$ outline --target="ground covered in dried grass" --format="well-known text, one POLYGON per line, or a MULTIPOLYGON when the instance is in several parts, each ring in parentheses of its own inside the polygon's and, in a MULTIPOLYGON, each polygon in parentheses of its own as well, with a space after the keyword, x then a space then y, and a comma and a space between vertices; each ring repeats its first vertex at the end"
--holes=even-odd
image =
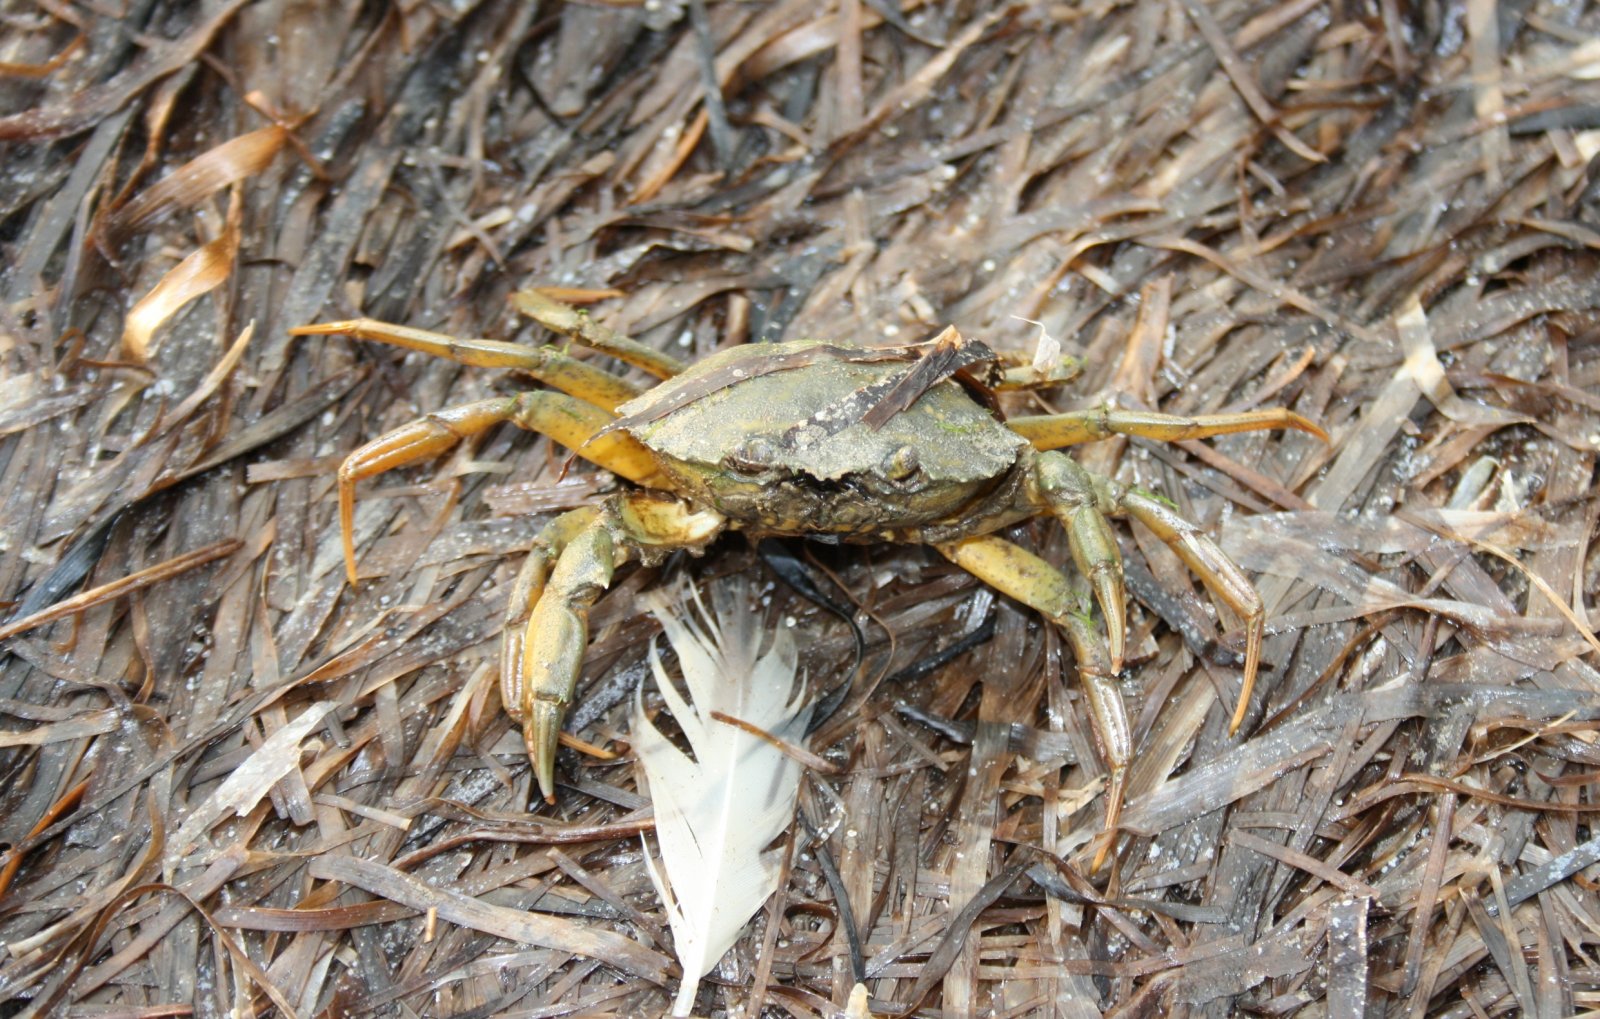
MULTIPOLYGON (((950 324, 1001 349, 1031 351, 1042 328, 1088 365, 1050 407, 1111 403, 1186 414, 1284 404, 1326 425, 1334 441, 1266 433, 1166 446, 1121 440, 1082 450, 1084 464, 1165 494, 1257 577, 1271 615, 1263 676, 1241 734, 1228 737, 1240 629, 1147 531, 1120 527, 1134 601, 1125 687, 1139 747, 1117 856, 1092 874, 1103 774, 1060 635, 923 549, 815 549, 813 573, 858 605, 869 651, 850 698, 810 744, 835 767, 806 779, 783 887, 701 991, 701 1014, 838 1016, 859 981, 875 1015, 1570 1015, 1597 1006, 1599 679, 1590 611, 1597 584, 1595 461, 1600 431, 1600 10, 1584 2, 1194 1, 1069 5, 870 0, 580 4, 116 0, 0 4, 0 600, 8 600, 0 657, 0 1012, 26 1016, 532 1016, 661 1014, 677 982, 670 935, 641 854, 652 816, 627 756, 626 693, 656 627, 637 594, 681 571, 707 586, 743 574, 766 589, 770 624, 796 626, 813 683, 834 686, 852 662, 849 629, 775 581, 737 536, 705 558, 627 574, 600 603, 574 728, 620 760, 563 755, 558 803, 534 801, 519 737, 499 708, 495 643, 510 582, 539 522, 601 496, 612 481, 513 428, 365 486, 357 526, 364 585, 350 590, 339 563, 332 474, 346 451, 419 413, 510 389, 510 379, 339 337, 288 338, 289 326, 362 314, 463 335, 541 341, 506 298, 530 283, 582 291, 600 320, 685 356, 779 336, 917 341, 950 324)), ((1060 528, 1040 522, 1009 535, 1058 562, 1070 559, 1060 528)))

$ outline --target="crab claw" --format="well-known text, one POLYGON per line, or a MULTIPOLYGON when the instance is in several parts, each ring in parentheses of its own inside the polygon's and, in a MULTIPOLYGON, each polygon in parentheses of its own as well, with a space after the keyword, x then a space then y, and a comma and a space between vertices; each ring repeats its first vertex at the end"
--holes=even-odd
POLYGON ((541 792, 547 802, 554 802, 554 778, 555 758, 566 708, 570 704, 581 668, 588 636, 586 601, 592 602, 597 589, 591 585, 574 600, 562 599, 573 560, 564 557, 558 564, 550 586, 558 597, 545 596, 532 612, 523 650, 523 672, 527 682, 521 707, 524 740, 541 792))
POLYGON ((588 611, 613 578, 615 544, 606 522, 597 520, 584 527, 569 543, 558 558, 542 595, 529 616, 522 647, 520 709, 525 743, 540 789, 547 801, 554 802, 554 775, 555 755, 567 706, 571 703, 583 662, 589 633, 588 611))

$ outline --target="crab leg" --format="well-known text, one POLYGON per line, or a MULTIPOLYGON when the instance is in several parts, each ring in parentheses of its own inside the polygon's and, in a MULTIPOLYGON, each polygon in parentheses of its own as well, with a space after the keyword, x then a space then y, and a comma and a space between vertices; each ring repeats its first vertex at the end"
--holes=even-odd
POLYGON ((518 311, 548 328, 584 345, 609 355, 662 379, 670 378, 683 372, 687 364, 600 324, 584 311, 549 297, 534 288, 514 292, 510 300, 518 311))
POLYGON ((614 496, 584 520, 572 512, 556 520, 545 530, 553 545, 564 541, 546 584, 528 616, 519 662, 503 661, 503 693, 509 715, 519 721, 538 784, 547 801, 554 802, 554 766, 562 721, 575 690, 588 642, 588 612, 609 585, 616 567, 648 550, 651 558, 673 548, 702 548, 719 534, 726 522, 719 513, 699 509, 673 496, 636 490, 614 496))
POLYGON ((562 394, 546 391, 529 391, 520 394, 461 405, 417 419, 358 448, 343 461, 338 473, 340 522, 347 575, 353 587, 357 581, 353 523, 356 482, 440 453, 462 439, 480 434, 506 421, 549 437, 596 464, 633 481, 648 485, 657 479, 655 458, 631 436, 620 432, 594 437, 613 417, 599 408, 562 394))
POLYGON ((459 339, 443 334, 364 318, 302 326, 288 330, 292 336, 342 334, 417 351, 470 366, 508 369, 522 372, 555 388, 610 412, 643 391, 632 383, 573 358, 551 347, 536 347, 488 339, 459 339))
POLYGON ((992 385, 996 391, 1014 391, 1039 390, 1056 388, 1078 377, 1083 372, 1080 359, 1067 355, 1060 356, 1054 364, 1046 366, 1036 365, 1029 359, 1006 353, 996 353, 1004 367, 999 383, 992 385))
POLYGON ((1094 478, 1096 484, 1118 512, 1124 512, 1147 527, 1180 557, 1214 595, 1244 620, 1246 642, 1242 686, 1229 726, 1229 735, 1236 733, 1246 713, 1259 667, 1266 612, 1258 593, 1245 575, 1205 533, 1156 498, 1135 489, 1125 489, 1106 479, 1094 478))
POLYGON ((1312 421, 1282 407, 1231 414, 1219 414, 1188 417, 1102 406, 1088 410, 1050 415, 1025 416, 1008 419, 1008 426, 1029 440, 1037 449, 1046 450, 1103 439, 1115 435, 1128 435, 1159 441, 1172 442, 1241 432, 1286 428, 1301 430, 1328 442, 1327 433, 1312 421))
POLYGON ((936 545, 942 554, 990 586, 1040 612, 1059 626, 1073 648, 1090 713, 1092 728, 1108 773, 1106 820, 1107 839, 1092 862, 1096 871, 1112 846, 1122 806, 1126 769, 1133 749, 1130 726, 1106 645, 1087 617, 1067 577, 1047 561, 1003 539, 989 535, 936 545))
POLYGON ((1089 580, 1096 600, 1106 621, 1108 646, 1113 674, 1121 671, 1124 656, 1126 627, 1126 596, 1120 552, 1105 512, 1113 506, 1096 487, 1094 476, 1069 457, 1059 453, 1045 452, 1036 458, 1033 476, 1038 498, 1064 525, 1075 564, 1080 574, 1089 580))

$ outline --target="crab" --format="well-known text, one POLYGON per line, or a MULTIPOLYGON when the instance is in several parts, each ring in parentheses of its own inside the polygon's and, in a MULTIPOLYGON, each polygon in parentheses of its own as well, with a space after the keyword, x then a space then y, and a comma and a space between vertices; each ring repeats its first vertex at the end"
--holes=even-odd
POLYGON ((1284 408, 1189 417, 1109 407, 1001 420, 987 397, 992 389, 1057 384, 1064 372, 997 371, 992 351, 947 329, 934 344, 877 348, 805 340, 733 346, 690 366, 599 325, 589 316, 531 290, 515 296, 518 308, 552 329, 662 380, 647 390, 556 349, 484 339, 464 339, 366 319, 302 326, 294 334, 343 334, 440 356, 462 364, 516 370, 549 386, 430 413, 354 450, 338 470, 339 512, 347 579, 358 582, 352 515, 358 481, 433 455, 503 423, 538 432, 631 483, 599 503, 560 514, 539 531, 512 588, 501 642, 503 705, 521 729, 541 792, 554 802, 556 748, 587 647, 589 610, 626 561, 656 562, 678 549, 699 552, 726 530, 847 542, 925 543, 988 585, 1036 610, 1061 629, 1074 653, 1099 751, 1108 772, 1106 828, 1114 831, 1133 746, 1126 712, 1116 682, 1125 654, 1125 592, 1119 552, 1108 517, 1131 516, 1159 537, 1244 624, 1242 679, 1230 735, 1243 720, 1259 665, 1266 611, 1251 583, 1207 535, 1158 497, 1091 472, 1058 449, 1116 434, 1174 442, 1252 430, 1291 428, 1328 438, 1318 425, 1284 408), (1004 528, 1042 514, 1064 525, 1072 558, 1104 623, 1096 626, 1083 589, 1055 565, 1000 536, 1004 528))

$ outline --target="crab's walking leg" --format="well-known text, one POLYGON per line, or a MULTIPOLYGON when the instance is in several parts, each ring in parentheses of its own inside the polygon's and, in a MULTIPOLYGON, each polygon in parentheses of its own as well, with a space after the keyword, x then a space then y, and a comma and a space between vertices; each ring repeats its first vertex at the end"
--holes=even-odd
POLYGON ((1126 489, 1104 478, 1094 477, 1094 481, 1118 512, 1123 512, 1142 523, 1175 552, 1215 596, 1243 619, 1246 641, 1241 692, 1229 725, 1229 735, 1236 733, 1245 716, 1258 672, 1266 612, 1260 597, 1249 580, 1210 537, 1159 500, 1135 489, 1126 489))
POLYGON ((1327 433, 1312 421, 1282 407, 1238 413, 1188 417, 1102 406, 1094 409, 1061 414, 1014 417, 1007 422, 1009 427, 1025 437, 1038 449, 1047 450, 1103 439, 1115 435, 1126 435, 1170 442, 1241 432, 1287 428, 1302 430, 1328 442, 1327 433))
POLYGON ((657 479, 655 458, 632 437, 619 431, 596 437, 596 433, 613 420, 611 415, 595 406, 555 392, 530 391, 507 397, 480 401, 455 407, 417 419, 358 448, 343 461, 338 473, 340 519, 346 570, 352 587, 357 580, 353 527, 356 482, 412 462, 439 454, 463 438, 477 435, 505 421, 548 436, 615 474, 648 485, 657 479))
POLYGON ((662 379, 681 374, 687 366, 681 361, 600 324, 584 311, 549 297, 534 288, 514 292, 510 300, 517 310, 548 328, 584 345, 607 354, 662 379))
POLYGON ((632 383, 573 358, 552 347, 536 347, 488 339, 459 339, 444 334, 368 319, 358 319, 301 326, 289 330, 291 335, 342 334, 417 351, 470 366, 508 369, 522 372, 566 393, 608 411, 640 394, 642 390, 632 383))
POLYGON ((1126 634, 1126 597, 1121 556, 1105 512, 1113 507, 1097 488, 1094 476, 1066 455, 1045 451, 1036 458, 1033 476, 1038 498, 1063 524, 1067 532, 1070 550, 1079 573, 1089 580, 1096 600, 1106 620, 1108 646, 1113 674, 1120 672, 1123 662, 1126 634))
POLYGON ((522 724, 524 739, 540 788, 547 801, 553 802, 555 757, 564 716, 575 690, 588 641, 588 612, 610 583, 615 568, 646 549, 702 548, 718 535, 727 521, 717 512, 698 509, 678 497, 636 490, 614 496, 585 520, 570 512, 547 527, 551 545, 564 542, 548 580, 529 614, 519 662, 502 662, 503 677, 515 671, 514 679, 502 682, 508 712, 522 724))
POLYGON ((997 355, 1004 367, 1000 380, 991 387, 998 391, 1014 391, 1039 390, 1055 388, 1073 380, 1082 373, 1082 363, 1080 359, 1067 355, 1061 356, 1054 364, 1042 366, 1033 364, 1031 360, 1014 355, 1001 353, 997 355))
POLYGON ((1106 645, 1083 611, 1067 577, 1047 561, 1003 539, 988 535, 937 545, 942 554, 990 586, 1039 611, 1062 629, 1073 649, 1089 707, 1094 735, 1109 773, 1105 824, 1107 836, 1092 865, 1097 870, 1113 844, 1123 800, 1126 769, 1132 752, 1132 740, 1126 711, 1106 645))

